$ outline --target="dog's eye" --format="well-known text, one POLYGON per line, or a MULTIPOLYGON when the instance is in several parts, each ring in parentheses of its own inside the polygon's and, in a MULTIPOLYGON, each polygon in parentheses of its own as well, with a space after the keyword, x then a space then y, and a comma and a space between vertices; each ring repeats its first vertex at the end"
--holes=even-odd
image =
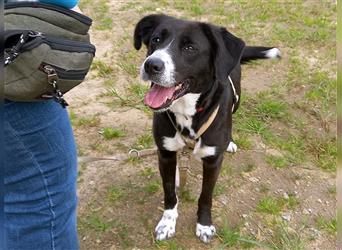
POLYGON ((192 45, 188 45, 184 47, 183 50, 186 51, 194 51, 195 49, 192 45))
POLYGON ((162 40, 158 37, 156 37, 152 39, 152 43, 156 44, 160 42, 162 40))

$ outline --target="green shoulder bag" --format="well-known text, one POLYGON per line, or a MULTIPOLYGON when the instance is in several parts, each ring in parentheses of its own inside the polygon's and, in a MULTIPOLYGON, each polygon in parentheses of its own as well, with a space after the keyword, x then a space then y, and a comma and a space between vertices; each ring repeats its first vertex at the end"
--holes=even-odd
POLYGON ((5 5, 5 87, 4 95, 6 99, 14 101, 22 101, 26 102, 43 100, 52 98, 59 102, 64 108, 67 104, 62 95, 79 84, 83 81, 88 72, 95 54, 95 46, 90 43, 89 35, 88 31, 92 23, 91 19, 79 13, 57 6, 33 2, 20 2, 5 5))

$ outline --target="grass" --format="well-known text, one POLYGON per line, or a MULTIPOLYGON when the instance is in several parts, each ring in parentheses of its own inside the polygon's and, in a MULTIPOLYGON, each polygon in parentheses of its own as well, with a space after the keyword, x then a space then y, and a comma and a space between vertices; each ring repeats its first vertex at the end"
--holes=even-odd
POLYGON ((264 246, 263 244, 257 241, 254 237, 250 236, 243 236, 240 232, 239 228, 234 228, 230 227, 227 221, 228 220, 224 220, 224 223, 218 232, 218 237, 222 245, 222 247, 227 248, 233 247, 239 249, 250 248, 254 246, 264 246))
POLYGON ((256 210, 258 212, 274 215, 279 215, 281 211, 285 209, 294 210, 300 203, 296 196, 292 194, 288 194, 288 198, 281 197, 275 197, 267 196, 263 198, 259 201, 257 205, 256 210))
POLYGON ((152 113, 150 109, 146 107, 143 103, 144 96, 147 91, 150 87, 137 83, 130 83, 126 89, 127 94, 126 95, 118 92, 116 88, 111 88, 109 94, 115 98, 116 99, 115 101, 118 106, 123 107, 130 107, 138 109, 143 111, 148 114, 152 113))
POLYGON ((151 167, 146 167, 148 168, 145 168, 141 171, 139 175, 141 175, 143 177, 147 177, 149 179, 155 175, 156 174, 156 170, 155 169, 151 167))
POLYGON ((150 181, 150 183, 149 181, 145 187, 145 191, 149 194, 153 194, 159 191, 161 187, 159 182, 157 181, 150 181))
POLYGON ((105 220, 103 217, 95 213, 93 213, 91 214, 85 218, 83 218, 80 220, 79 221, 79 227, 82 231, 83 228, 88 228, 97 232, 102 233, 106 231, 110 228, 116 223, 114 220, 110 221, 105 220))
POLYGON ((108 65, 104 62, 100 60, 94 60, 91 67, 92 70, 96 70, 97 72, 97 77, 106 78, 111 77, 111 75, 113 72, 114 71, 112 67, 108 65))
POLYGON ((152 147, 154 143, 154 141, 151 133, 145 133, 147 134, 140 135, 135 143, 134 142, 133 148, 139 150, 147 149, 152 147))
POLYGON ((269 155, 267 156, 266 157, 266 162, 270 165, 275 168, 283 168, 287 166, 289 166, 289 164, 285 157, 279 156, 269 155))
POLYGON ((327 219, 322 216, 319 216, 315 218, 315 220, 316 224, 319 229, 324 230, 330 234, 331 234, 335 235, 337 231, 337 222, 336 218, 328 219, 327 219))
POLYGON ((242 135, 238 135, 238 137, 234 139, 236 143, 240 149, 248 150, 252 148, 252 142, 249 138, 248 135, 247 135, 243 133, 239 133, 242 135))
POLYGON ((156 245, 157 249, 164 250, 184 250, 187 248, 184 248, 178 244, 177 243, 176 241, 171 239, 172 240, 164 241, 155 241, 155 247, 156 245))
POLYGON ((99 126, 100 122, 101 121, 99 116, 97 115, 91 115, 93 116, 85 117, 78 117, 73 119, 72 122, 73 122, 72 124, 76 126, 89 127, 95 127, 99 126))
POLYGON ((306 243, 297 231, 289 227, 285 222, 277 220, 275 220, 272 229, 272 233, 266 240, 266 244, 268 244, 270 249, 279 250, 303 250, 307 249, 305 245, 306 245, 306 243))
POLYGON ((180 195, 180 197, 181 201, 186 202, 188 202, 193 203, 197 201, 197 197, 193 194, 192 193, 190 190, 181 190, 180 195))
POLYGON ((101 132, 102 135, 106 140, 110 140, 114 138, 119 138, 125 136, 125 134, 123 130, 119 129, 111 128, 112 127, 108 127, 104 128, 101 132))
POLYGON ((275 215, 279 214, 283 207, 283 204, 277 199, 273 197, 266 197, 262 199, 261 199, 257 205, 256 210, 259 212, 271 214, 275 215))
POLYGON ((83 1, 80 2, 81 6, 82 9, 86 9, 86 12, 90 11, 88 9, 92 9, 91 10, 92 15, 91 16, 94 21, 94 28, 101 31, 104 31, 112 29, 113 23, 113 19, 112 21, 111 16, 108 4, 108 0, 101 0, 97 1, 95 5, 91 5, 91 1, 87 0, 83 1))
POLYGON ((112 186, 111 188, 110 186, 107 192, 107 197, 108 201, 112 202, 110 203, 115 203, 117 201, 122 197, 123 197, 123 193, 121 189, 112 186))

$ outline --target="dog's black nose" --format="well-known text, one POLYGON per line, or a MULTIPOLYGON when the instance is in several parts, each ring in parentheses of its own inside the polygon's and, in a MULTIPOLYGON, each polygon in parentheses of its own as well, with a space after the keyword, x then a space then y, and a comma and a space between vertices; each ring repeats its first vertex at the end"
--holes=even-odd
POLYGON ((164 69, 164 62, 161 60, 157 58, 150 58, 145 62, 144 67, 145 71, 149 74, 156 74, 161 73, 164 69))

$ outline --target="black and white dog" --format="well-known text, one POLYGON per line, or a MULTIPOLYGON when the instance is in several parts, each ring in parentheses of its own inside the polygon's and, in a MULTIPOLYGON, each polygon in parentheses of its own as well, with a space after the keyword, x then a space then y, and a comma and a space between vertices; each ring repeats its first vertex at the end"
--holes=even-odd
POLYGON ((158 149, 159 168, 163 183, 165 211, 155 230, 157 240, 164 240, 172 237, 175 233, 176 222, 178 215, 177 209, 178 201, 175 188, 177 159, 176 155, 186 144, 184 138, 196 139, 193 154, 203 162, 203 177, 202 190, 198 203, 196 234, 203 242, 209 242, 216 232, 212 222, 211 213, 213 190, 218 176, 225 151, 236 152, 237 148, 232 138, 232 115, 238 108, 240 96, 241 63, 254 59, 275 58, 280 56, 280 52, 277 48, 245 46, 244 42, 230 33, 224 28, 205 23, 181 20, 165 15, 150 15, 143 18, 137 23, 134 34, 134 46, 138 51, 144 43, 147 48, 147 57, 141 67, 141 76, 144 81, 151 81, 151 87, 145 97, 145 104, 154 110, 153 123, 153 133, 158 149), (214 119, 201 135, 197 136, 198 131, 207 121, 214 117, 214 119))

